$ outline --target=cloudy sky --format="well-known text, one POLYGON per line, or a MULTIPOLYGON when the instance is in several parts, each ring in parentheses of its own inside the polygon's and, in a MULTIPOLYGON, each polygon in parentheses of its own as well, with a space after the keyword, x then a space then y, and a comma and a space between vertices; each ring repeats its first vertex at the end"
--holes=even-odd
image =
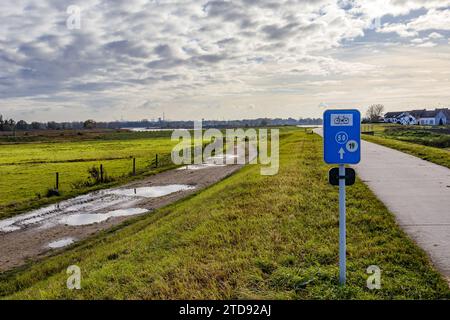
POLYGON ((192 1, 140 0, 0 0, 0 114, 18 119, 46 121, 81 120, 89 118, 105 120, 156 118, 164 114, 169 119, 231 119, 265 117, 319 117, 327 107, 353 107, 364 111, 371 103, 383 103, 387 110, 450 106, 450 0, 236 0, 192 1))

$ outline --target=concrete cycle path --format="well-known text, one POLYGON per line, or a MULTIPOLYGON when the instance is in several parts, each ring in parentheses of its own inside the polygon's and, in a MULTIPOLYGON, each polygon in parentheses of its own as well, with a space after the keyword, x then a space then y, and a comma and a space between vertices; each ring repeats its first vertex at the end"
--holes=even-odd
MULTIPOLYGON (((353 166, 361 180, 365 182, 375 194, 395 215, 398 223, 420 247, 427 252, 435 266, 446 278, 450 284, 450 169, 418 158, 399 151, 362 140, 361 153, 361 162, 357 165, 353 166)), ((322 129, 315 129, 314 132, 322 136, 322 129)))

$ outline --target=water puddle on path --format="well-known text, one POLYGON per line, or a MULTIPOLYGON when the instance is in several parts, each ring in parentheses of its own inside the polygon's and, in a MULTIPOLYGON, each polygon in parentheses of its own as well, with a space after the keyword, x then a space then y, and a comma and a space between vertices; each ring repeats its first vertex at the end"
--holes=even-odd
POLYGON ((178 185, 174 184, 174 185, 161 186, 149 187, 145 187, 130 189, 122 189, 112 190, 110 193, 112 194, 126 196, 139 196, 149 198, 161 197, 175 192, 189 190, 194 189, 194 186, 184 185, 178 185))
POLYGON ((237 155, 227 154, 222 154, 224 155, 212 156, 207 158, 204 163, 198 164, 190 164, 179 168, 176 170, 199 170, 217 167, 223 167, 231 164, 235 164, 238 158, 237 155))
POLYGON ((176 170, 200 170, 215 167, 223 167, 226 165, 224 164, 210 164, 204 163, 206 164, 191 165, 187 165, 179 168, 176 170))
POLYGON ((216 165, 227 164, 235 164, 238 158, 238 156, 233 154, 225 154, 221 155, 215 156, 210 157, 205 160, 206 164, 212 164, 216 165))
POLYGON ((135 215, 144 213, 150 211, 146 209, 136 208, 130 208, 128 209, 122 209, 116 210, 106 213, 98 213, 94 214, 86 213, 74 214, 67 216, 61 218, 57 223, 72 226, 79 226, 86 225, 103 222, 112 217, 118 217, 135 215))
POLYGON ((36 210, 7 219, 0 220, 0 232, 11 232, 16 231, 31 225, 36 225, 42 228, 47 228, 60 224, 74 226, 84 225, 102 222, 112 217, 118 217, 141 214, 148 211, 148 210, 137 207, 139 202, 146 198, 156 198, 168 195, 176 192, 195 189, 194 186, 179 184, 134 188, 121 188, 102 190, 94 192, 67 200, 36 210))
POLYGON ((70 238, 65 238, 55 241, 51 242, 46 246, 52 249, 55 249, 64 247, 74 243, 76 239, 68 237, 70 238))

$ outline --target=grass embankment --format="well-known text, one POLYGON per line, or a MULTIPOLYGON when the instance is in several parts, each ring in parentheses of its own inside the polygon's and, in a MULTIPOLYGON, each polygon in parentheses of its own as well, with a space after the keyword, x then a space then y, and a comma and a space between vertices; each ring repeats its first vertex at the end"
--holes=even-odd
POLYGON ((450 151, 446 149, 439 148, 427 146, 415 143, 403 141, 384 136, 376 136, 362 135, 362 138, 367 141, 375 143, 391 148, 404 152, 428 161, 450 168, 450 151))
POLYGON ((379 133, 386 137, 395 139, 407 142, 410 142, 427 146, 439 148, 450 148, 450 127, 435 127, 413 126, 393 126, 389 127, 384 127, 384 130, 379 133))
MULTIPOLYGON (((79 141, 71 142, 6 144, 0 146, 0 219, 31 208, 80 194, 95 189, 102 188, 133 179, 130 175, 132 171, 132 157, 136 157, 136 172, 141 176, 162 170, 172 166, 167 161, 162 163, 161 159, 167 158, 176 142, 171 142, 170 137, 138 138, 132 138, 143 136, 138 133, 111 133, 110 140, 79 141), (98 168, 100 164, 104 166, 106 173, 110 178, 114 178, 115 182, 107 184, 83 185, 89 179, 88 169, 94 166, 98 168), (60 183, 59 190, 62 196, 46 198, 47 191, 55 186, 55 172, 60 174, 60 183), (159 168, 154 168, 153 162, 157 153, 159 157, 159 168)), ((102 139, 108 139, 105 135, 102 139)))
POLYGON ((337 188, 329 185, 326 178, 328 167, 322 162, 322 144, 321 137, 296 130, 281 134, 281 166, 278 176, 260 176, 259 166, 247 166, 236 174, 188 199, 176 203, 82 243, 65 252, 17 271, 0 276, 0 295, 11 298, 126 299, 235 299, 239 298, 276 299, 343 299, 350 298, 373 299, 411 298, 432 299, 449 297, 449 290, 444 280, 434 271, 425 255, 397 226, 392 216, 361 181, 348 188, 348 285, 344 288, 338 287, 338 215, 337 188), (377 264, 382 270, 382 290, 366 289, 366 267, 377 264), (77 264, 82 272, 81 290, 70 291, 66 287, 66 267, 77 264))

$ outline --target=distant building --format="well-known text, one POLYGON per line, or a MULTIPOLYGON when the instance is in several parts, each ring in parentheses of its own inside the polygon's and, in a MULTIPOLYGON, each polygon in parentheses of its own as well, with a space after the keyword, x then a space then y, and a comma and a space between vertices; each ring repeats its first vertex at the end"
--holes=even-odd
POLYGON ((436 116, 436 121, 437 125, 443 125, 450 124, 450 110, 447 108, 443 109, 436 109, 438 112, 436 116))
POLYGON ((411 112, 389 112, 385 114, 384 118, 384 122, 399 124, 406 125, 412 125, 417 124, 417 120, 414 116, 409 113, 411 112))
POLYGON ((442 109, 428 110, 425 109, 421 110, 417 110, 397 112, 389 112, 384 115, 384 122, 391 123, 406 125, 443 125, 450 124, 450 111, 447 107, 446 109, 442 109))
POLYGON ((413 125, 417 124, 417 118, 413 116, 410 112, 405 112, 398 116, 398 123, 402 124, 403 125, 413 125))
POLYGON ((436 122, 437 111, 435 110, 426 110, 426 111, 422 113, 419 119, 419 124, 424 125, 434 125, 438 124, 436 122))
POLYGON ((384 122, 393 123, 399 123, 399 120, 400 116, 404 114, 406 112, 387 112, 384 116, 384 122))

